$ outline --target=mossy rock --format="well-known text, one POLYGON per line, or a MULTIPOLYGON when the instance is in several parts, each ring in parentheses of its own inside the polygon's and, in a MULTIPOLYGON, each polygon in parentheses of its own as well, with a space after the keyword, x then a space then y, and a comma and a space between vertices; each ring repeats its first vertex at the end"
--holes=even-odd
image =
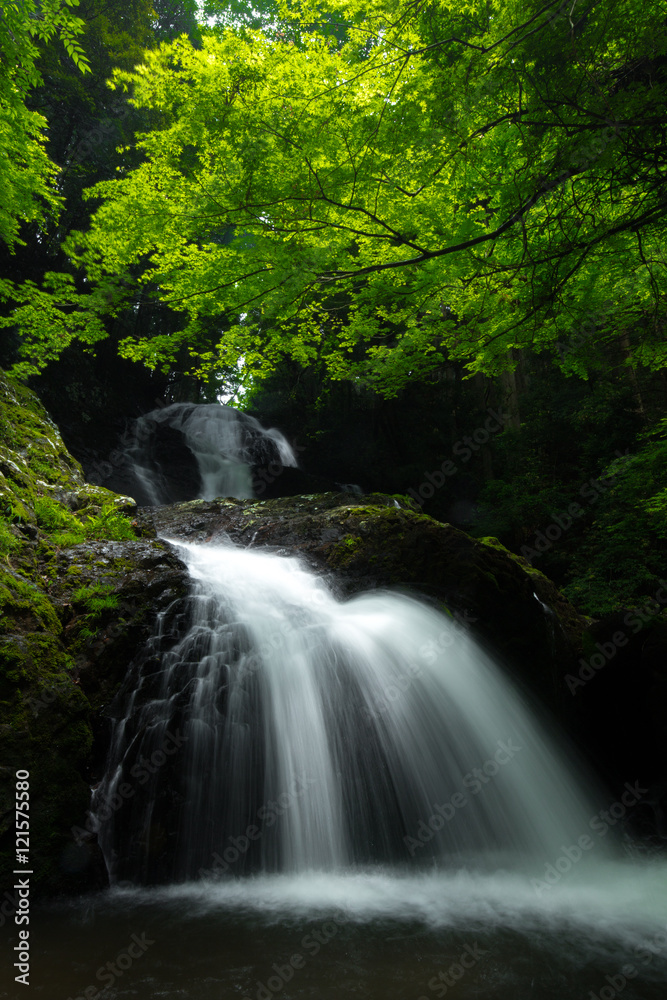
POLYGON ((232 500, 198 501, 143 512, 138 516, 149 519, 163 535, 201 543, 231 541, 238 545, 268 548, 282 554, 298 554, 314 571, 330 575, 341 595, 380 588, 409 590, 446 609, 504 657, 545 698, 558 703, 563 697, 562 676, 578 653, 587 623, 544 576, 495 541, 479 542, 457 529, 426 516, 408 498, 378 494, 363 497, 339 492, 259 501, 232 500))
POLYGON ((138 525, 134 501, 85 482, 81 468, 64 447, 60 434, 32 392, 0 373, 0 881, 9 885, 14 864, 14 783, 16 769, 31 772, 31 883, 34 894, 91 888, 105 876, 94 846, 77 850, 70 828, 83 825, 90 801, 95 721, 101 707, 112 698, 136 652, 154 628, 157 613, 182 600, 188 585, 183 566, 149 529, 138 525))

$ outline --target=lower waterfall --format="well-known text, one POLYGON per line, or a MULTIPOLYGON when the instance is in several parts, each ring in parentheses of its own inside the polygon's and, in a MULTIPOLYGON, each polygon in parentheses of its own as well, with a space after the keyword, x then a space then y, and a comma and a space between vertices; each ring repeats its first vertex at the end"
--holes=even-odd
POLYGON ((101 823, 100 839, 112 880, 146 884, 255 872, 337 872, 381 863, 399 868, 522 867, 559 855, 562 846, 587 828, 594 811, 583 786, 508 679, 467 633, 446 615, 409 596, 371 592, 343 602, 294 558, 224 546, 176 545, 193 578, 191 628, 159 665, 150 657, 114 705, 115 729, 107 777, 96 792, 95 807, 103 817, 105 805, 121 799, 120 788, 141 783, 133 797, 101 823))

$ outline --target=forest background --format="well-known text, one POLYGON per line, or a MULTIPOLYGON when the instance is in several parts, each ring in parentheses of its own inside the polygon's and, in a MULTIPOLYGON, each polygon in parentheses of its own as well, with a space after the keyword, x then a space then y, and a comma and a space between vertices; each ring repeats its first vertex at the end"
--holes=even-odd
POLYGON ((667 576, 667 349, 665 334, 667 163, 667 4, 640 0, 372 2, 329 0, 316 4, 157 0, 9 0, 0 13, 0 364, 38 391, 74 453, 89 469, 114 450, 127 421, 161 402, 229 400, 296 440, 306 471, 336 481, 413 497, 425 511, 479 536, 493 535, 554 579, 582 611, 599 617, 623 608, 652 608, 667 576))

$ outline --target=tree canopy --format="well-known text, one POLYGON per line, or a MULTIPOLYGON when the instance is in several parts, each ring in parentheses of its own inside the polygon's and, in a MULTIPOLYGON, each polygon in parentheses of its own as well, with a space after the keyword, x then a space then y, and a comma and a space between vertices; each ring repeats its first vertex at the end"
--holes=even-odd
MULTIPOLYGON (((472 371, 498 372, 511 366, 517 349, 549 350, 563 370, 582 374, 620 336, 628 365, 664 366, 665 223, 667 4, 634 0, 574 3, 483 0, 391 4, 378 0, 327 0, 316 9, 281 7, 280 18, 255 31, 242 24, 205 32, 196 46, 184 36, 146 52, 141 65, 114 73, 114 83, 152 123, 136 142, 135 156, 88 192, 96 207, 90 227, 71 238, 67 250, 87 275, 75 298, 60 294, 58 305, 83 331, 100 313, 132 310, 149 295, 183 316, 180 331, 124 339, 121 352, 155 368, 188 354, 191 370, 202 374, 240 365, 247 379, 267 374, 287 356, 303 364, 321 363, 332 378, 356 378, 387 396, 452 357, 472 371)), ((27 315, 28 303, 11 317, 23 325, 25 355, 54 356, 49 330, 27 315)))
POLYGON ((43 219, 46 213, 57 211, 61 201, 54 183, 57 169, 46 154, 44 130, 46 122, 43 116, 26 106, 25 99, 29 89, 40 84, 41 78, 37 63, 40 52, 39 45, 54 36, 59 36, 67 53, 81 71, 88 70, 88 63, 78 40, 84 22, 72 13, 71 8, 78 6, 78 0, 8 0, 0 11, 0 166, 0 240, 11 247, 17 243, 21 222, 43 219))
MULTIPOLYGON (((86 51, 85 61, 74 60, 55 32, 34 36, 32 74, 23 91, 15 91, 16 113, 36 123, 39 154, 47 170, 41 195, 35 174, 24 168, 22 176, 30 209, 12 217, 16 236, 11 246, 0 244, 0 299, 13 300, 13 308, 0 322, 7 329, 1 357, 9 364, 20 334, 27 349, 18 371, 25 376, 55 361, 73 341, 84 349, 108 337, 116 340, 119 321, 92 308, 95 296, 62 247, 70 230, 88 228, 93 203, 82 195, 87 187, 116 175, 116 165, 132 163, 131 148, 135 131, 150 127, 148 113, 134 107, 107 85, 114 68, 130 69, 142 62, 144 50, 185 31, 196 43, 200 37, 193 0, 169 0, 153 5, 150 0, 81 0, 77 8, 78 43, 86 51)), ((2 207, 10 210, 12 190, 0 191, 2 207)))

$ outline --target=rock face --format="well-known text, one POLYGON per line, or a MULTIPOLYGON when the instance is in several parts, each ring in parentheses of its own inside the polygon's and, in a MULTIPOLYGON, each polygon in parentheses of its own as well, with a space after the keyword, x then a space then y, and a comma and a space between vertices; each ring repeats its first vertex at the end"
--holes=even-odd
MULTIPOLYGON (((176 502, 187 500, 199 495, 201 490, 201 480, 196 459, 188 447, 183 433, 179 430, 168 426, 155 424, 145 446, 144 463, 151 476, 159 485, 161 492, 176 502)), ((118 452, 113 455, 117 460, 115 465, 109 464, 112 471, 104 480, 103 485, 110 490, 129 493, 140 506, 149 505, 153 502, 146 485, 137 474, 129 452, 124 454, 118 452)))
POLYGON ((420 513, 406 497, 332 493, 259 501, 236 500, 194 501, 144 512, 146 528, 154 527, 162 536, 197 542, 230 541, 237 545, 267 548, 283 554, 297 554, 316 571, 330 575, 341 595, 377 588, 408 589, 441 606, 502 654, 546 697, 557 703, 563 692, 562 676, 581 650, 586 623, 549 580, 522 559, 511 554, 494 539, 479 542, 459 530, 420 513))
POLYGON ((98 720, 100 710, 112 697, 137 649, 153 631, 157 612, 174 606, 170 621, 176 621, 180 599, 187 587, 183 565, 154 537, 143 538, 133 519, 134 501, 85 483, 79 466, 65 449, 57 430, 30 391, 0 375, 0 748, 0 883, 10 887, 15 863, 15 771, 30 771, 30 863, 32 892, 70 891, 103 881, 106 875, 91 838, 78 846, 71 833, 72 827, 85 828, 96 751, 104 742, 104 728, 98 720))
POLYGON ((611 801, 623 792, 625 782, 640 782, 647 792, 631 816, 632 829, 644 836, 646 844, 663 850, 667 841, 667 630, 659 600, 642 609, 623 609, 610 620, 595 623, 581 616, 545 576, 492 538, 478 541, 456 529, 422 514, 404 497, 339 493, 267 500, 263 502, 228 500, 190 502, 146 513, 147 523, 165 536, 203 543, 226 540, 242 546, 267 547, 281 554, 297 554, 317 572, 328 575, 342 596, 376 587, 406 589, 438 604, 501 656, 519 683, 548 705, 609 785, 611 801))

